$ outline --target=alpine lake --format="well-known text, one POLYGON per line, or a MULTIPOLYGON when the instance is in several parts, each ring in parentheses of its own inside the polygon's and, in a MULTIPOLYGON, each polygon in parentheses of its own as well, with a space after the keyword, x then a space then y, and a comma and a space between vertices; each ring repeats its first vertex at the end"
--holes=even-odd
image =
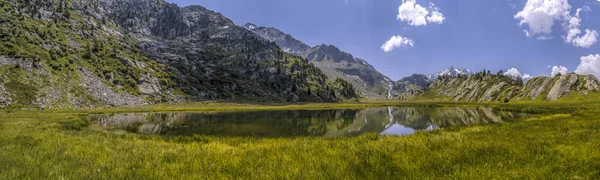
POLYGON ((103 129, 108 130, 121 129, 131 133, 173 136, 190 136, 197 135, 227 137, 235 136, 242 137, 351 137, 371 133, 400 136, 413 134, 422 131, 429 131, 451 127, 495 124, 513 121, 530 116, 530 114, 502 111, 486 107, 378 107, 372 108, 335 109, 319 110, 277 110, 255 111, 207 112, 138 113, 101 114, 89 116, 92 126, 99 126, 103 129))

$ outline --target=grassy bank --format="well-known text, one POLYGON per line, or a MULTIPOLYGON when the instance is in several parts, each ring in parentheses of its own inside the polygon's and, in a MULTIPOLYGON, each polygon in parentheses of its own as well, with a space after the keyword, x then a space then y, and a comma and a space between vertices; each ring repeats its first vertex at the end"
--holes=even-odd
POLYGON ((370 101, 356 102, 334 103, 268 103, 246 102, 228 102, 209 101, 205 102, 174 104, 161 104, 136 107, 93 108, 91 109, 66 109, 48 110, 45 112, 64 113, 102 114, 119 113, 142 112, 173 112, 196 111, 245 111, 268 110, 307 110, 330 109, 362 108, 369 107, 406 106, 413 107, 442 107, 446 106, 451 107, 476 107, 484 106, 508 110, 534 112, 539 111, 546 111, 550 109, 573 110, 584 108, 596 107, 597 103, 586 104, 565 102, 556 103, 533 102, 504 104, 502 103, 476 103, 454 102, 418 101, 411 102, 409 101, 370 101))
MULTIPOLYGON (((434 178, 470 179, 505 178, 550 178, 566 179, 576 178, 591 179, 600 177, 600 112, 598 104, 591 103, 579 105, 565 101, 553 103, 483 104, 492 107, 515 110, 547 112, 557 110, 568 109, 557 114, 539 115, 519 122, 470 127, 454 128, 419 133, 403 137, 380 136, 373 134, 352 138, 227 138, 200 136, 188 137, 168 137, 132 134, 121 131, 107 131, 86 127, 85 114, 136 111, 240 110, 339 108, 404 104, 399 102, 376 102, 341 104, 310 104, 300 105, 278 104, 234 104, 218 103, 150 106, 136 109, 68 110, 49 112, 29 112, 21 111, 0 114, 0 179, 194 179, 245 178, 272 179, 313 179, 338 178, 349 179, 400 178, 429 179, 434 178)), ((403 103, 416 106, 473 106, 479 104, 459 104, 403 103)))

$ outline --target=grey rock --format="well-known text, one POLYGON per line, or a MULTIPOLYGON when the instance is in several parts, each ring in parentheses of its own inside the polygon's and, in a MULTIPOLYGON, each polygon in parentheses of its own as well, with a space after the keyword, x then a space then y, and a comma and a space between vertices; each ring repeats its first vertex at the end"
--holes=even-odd
POLYGON ((109 87, 104 84, 101 79, 96 76, 91 72, 85 68, 79 68, 78 73, 81 78, 82 83, 80 86, 84 87, 91 95, 103 103, 110 106, 139 106, 149 104, 141 98, 122 92, 116 92, 109 87))
POLYGON ((490 89, 485 90, 485 91, 482 97, 478 98, 479 100, 477 101, 482 102, 486 102, 493 101, 496 97, 496 96, 500 90, 501 91, 503 87, 509 85, 505 82, 501 82, 499 83, 494 85, 489 88, 490 89))
POLYGON ((515 80, 509 77, 487 76, 482 79, 474 77, 460 77, 440 78, 434 81, 423 93, 427 93, 434 94, 440 97, 445 97, 455 101, 480 102, 508 102, 512 100, 520 101, 521 100, 533 100, 545 93, 544 99, 552 101, 557 100, 569 94, 577 92, 577 95, 586 95, 590 92, 598 91, 598 82, 596 78, 590 75, 584 75, 569 74, 558 77, 537 77, 530 80, 524 85, 518 86, 515 80))
POLYGON ((559 78, 554 84, 548 93, 547 97, 545 98, 548 100, 556 100, 563 96, 563 95, 574 91, 573 90, 574 85, 578 82, 578 76, 574 74, 567 74, 569 75, 564 75, 559 78))
POLYGON ((140 79, 138 83, 138 89, 142 94, 149 95, 157 95, 161 93, 162 91, 159 80, 157 78, 149 76, 150 75, 143 75, 140 79))
POLYGON ((288 103, 289 102, 291 102, 295 103, 300 101, 300 99, 296 94, 292 93, 290 93, 287 98, 288 103))

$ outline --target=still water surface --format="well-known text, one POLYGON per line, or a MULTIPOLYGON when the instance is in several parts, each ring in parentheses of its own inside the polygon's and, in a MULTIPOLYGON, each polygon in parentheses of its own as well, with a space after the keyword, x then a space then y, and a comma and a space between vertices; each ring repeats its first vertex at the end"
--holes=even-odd
POLYGON ((456 126, 467 126, 500 123, 513 120, 527 116, 527 114, 501 111, 483 107, 438 107, 434 108, 414 107, 388 107, 384 108, 345 109, 327 110, 294 110, 272 111, 234 112, 203 113, 193 112, 161 113, 142 113, 99 115, 90 116, 93 123, 107 128, 119 128, 130 132, 144 134, 173 135, 251 136, 256 137, 286 137, 309 136, 335 137, 344 136, 355 136, 367 133, 376 133, 388 135, 407 135, 422 131, 426 131, 456 126))

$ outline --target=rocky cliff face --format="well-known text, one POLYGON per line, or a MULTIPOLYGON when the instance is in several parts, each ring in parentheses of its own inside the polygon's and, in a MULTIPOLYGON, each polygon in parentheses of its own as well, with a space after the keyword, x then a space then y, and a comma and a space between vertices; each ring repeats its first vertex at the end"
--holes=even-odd
POLYGON ((310 49, 311 47, 301 41, 296 39, 289 34, 286 34, 276 28, 270 27, 257 26, 257 25, 250 23, 246 23, 243 27, 253 32, 263 38, 267 40, 275 43, 285 51, 299 56, 310 49))
POLYGON ((434 81, 421 96, 425 96, 443 98, 453 101, 484 102, 504 102, 526 100, 556 100, 569 94, 576 93, 579 95, 585 95, 590 92, 599 91, 599 82, 594 76, 590 75, 567 74, 557 77, 537 77, 530 80, 525 85, 519 85, 518 81, 505 76, 488 75, 483 77, 475 76, 466 77, 466 76, 450 78, 440 78, 434 81))
POLYGON ((592 92, 600 90, 599 84, 597 78, 591 75, 584 75, 569 74, 558 77, 537 77, 532 79, 527 82, 521 92, 519 97, 517 97, 518 100, 523 99, 537 99, 556 100, 568 94, 573 93, 577 93, 581 95, 589 94, 587 93, 592 92))
POLYGON ((0 40, 0 80, 0 106, 50 108, 54 107, 119 106, 131 106, 164 102, 175 102, 211 99, 245 99, 275 101, 334 101, 357 97, 353 89, 343 80, 328 79, 321 71, 302 58, 285 52, 276 45, 235 24, 224 16, 200 6, 179 7, 161 0, 38 0, 20 1, 0 0, 0 40))
POLYGON ((338 78, 343 79, 352 83, 356 89, 360 91, 364 95, 369 98, 387 98, 392 81, 387 77, 379 72, 371 65, 366 61, 362 59, 353 57, 351 54, 341 51, 337 47, 330 45, 320 45, 310 49, 304 55, 311 63, 318 67, 330 78, 338 78))

